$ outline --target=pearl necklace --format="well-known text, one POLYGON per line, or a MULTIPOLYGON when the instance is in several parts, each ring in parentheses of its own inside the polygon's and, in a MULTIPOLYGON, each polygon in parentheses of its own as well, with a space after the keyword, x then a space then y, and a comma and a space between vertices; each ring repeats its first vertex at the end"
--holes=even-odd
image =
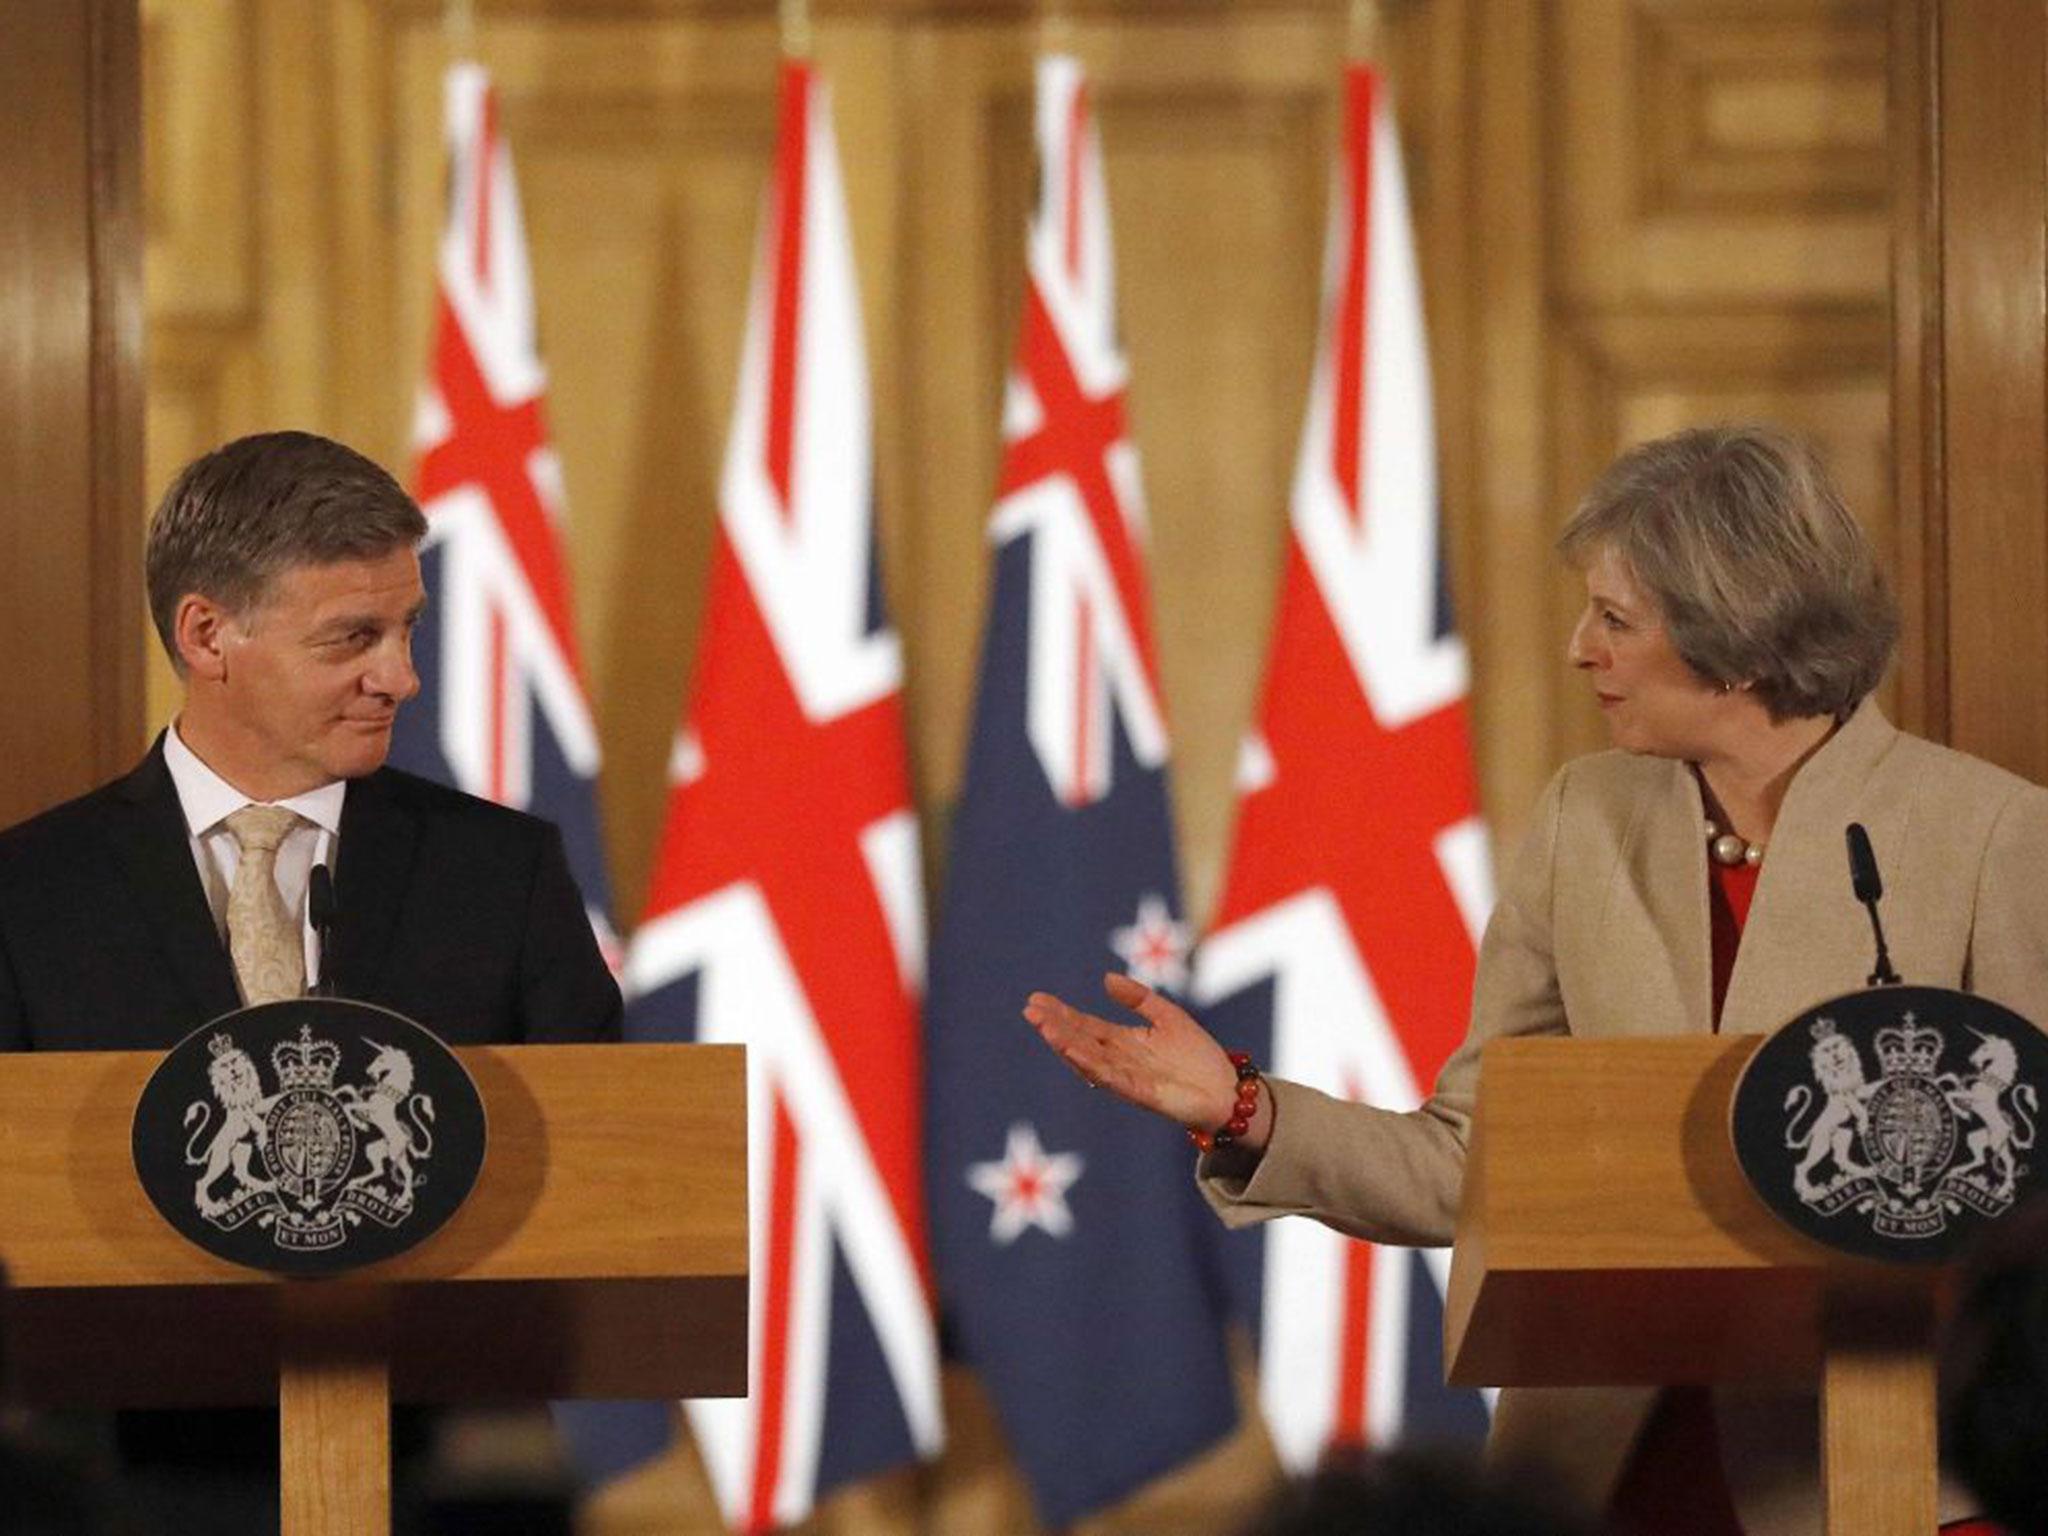
POLYGON ((1764 852, 1763 845, 1749 842, 1732 832, 1724 833, 1716 823, 1710 820, 1706 824, 1706 834, 1710 856, 1715 862, 1727 867, 1745 865, 1754 868, 1760 865, 1764 852))

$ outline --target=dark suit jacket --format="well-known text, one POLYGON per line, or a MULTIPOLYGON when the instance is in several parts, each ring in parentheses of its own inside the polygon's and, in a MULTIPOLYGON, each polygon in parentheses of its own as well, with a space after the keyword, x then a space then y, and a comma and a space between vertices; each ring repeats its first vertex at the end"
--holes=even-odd
MULTIPOLYGON (((454 1044, 592 1041, 618 1036, 621 997, 597 949, 555 829, 548 823, 403 773, 386 768, 347 786, 335 874, 337 921, 325 962, 340 994, 402 1012, 454 1044)), ((0 834, 0 1049, 162 1049, 240 1004, 232 966, 211 918, 160 739, 133 773, 0 834)))
MULTIPOLYGON (((337 919, 324 962, 339 994, 397 1010, 454 1044, 596 1041, 618 1037, 622 998, 599 952, 553 825, 399 771, 388 768, 349 784, 344 802, 335 880, 337 919)), ((125 777, 0 833, 0 1050, 163 1049, 241 1004, 231 962, 213 924, 160 738, 139 766, 125 777)), ((117 1437, 128 1468, 204 1469, 255 1482, 205 1496, 252 1499, 273 1510, 277 1437, 274 1410, 121 1413, 117 1437)), ((208 1527, 241 1530, 242 1504, 209 1507, 208 1527)), ((419 1416, 401 1409, 394 1423, 402 1446, 424 1435, 419 1416)), ((266 1513, 247 1528, 275 1531, 266 1513)), ((145 1484, 142 1498, 167 1491, 145 1484)))

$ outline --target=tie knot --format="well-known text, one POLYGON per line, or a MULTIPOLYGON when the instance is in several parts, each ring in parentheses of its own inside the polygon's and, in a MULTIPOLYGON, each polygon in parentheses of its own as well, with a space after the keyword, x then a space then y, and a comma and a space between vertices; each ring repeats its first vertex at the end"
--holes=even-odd
POLYGON ((245 856, 273 855, 280 844, 300 819, 295 812, 283 806, 251 804, 226 817, 226 826, 245 856))

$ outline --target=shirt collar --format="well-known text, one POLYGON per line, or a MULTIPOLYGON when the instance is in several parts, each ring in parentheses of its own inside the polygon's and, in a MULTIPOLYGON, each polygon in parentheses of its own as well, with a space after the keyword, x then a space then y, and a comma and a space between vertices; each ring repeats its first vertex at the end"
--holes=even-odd
MULTIPOLYGON (((164 761, 176 789, 189 834, 195 839, 202 838, 238 809, 256 802, 223 779, 184 743, 174 721, 164 736, 164 761)), ((329 833, 338 835, 347 784, 339 779, 302 794, 275 802, 329 833)))

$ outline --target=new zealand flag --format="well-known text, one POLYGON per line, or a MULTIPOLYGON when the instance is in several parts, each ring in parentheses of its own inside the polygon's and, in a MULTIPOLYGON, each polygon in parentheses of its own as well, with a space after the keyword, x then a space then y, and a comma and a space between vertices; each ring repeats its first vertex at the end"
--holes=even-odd
POLYGON ((1166 778, 1168 746, 1146 590, 1137 461, 1124 424, 1125 363, 1116 339, 1109 233, 1099 150, 1080 69, 1070 58, 1046 58, 1038 68, 1039 202, 1030 232, 1024 318, 1005 408, 1005 454, 991 530, 996 562, 965 786, 951 834, 951 872, 934 948, 927 1016, 929 1119, 926 1168, 942 1316, 954 1351, 985 1381, 1043 1520, 1055 1528, 1119 1499, 1228 1434, 1237 1419, 1224 1345, 1225 1297, 1218 1252, 1222 1231, 1196 1195, 1184 1134, 1086 1087, 1033 1035, 1019 1011, 1034 988, 1094 1001, 1106 969, 1124 970, 1161 989, 1185 988, 1189 935, 1180 910, 1166 778))
POLYGON ((610 900, 595 793, 600 749, 583 682, 563 540, 562 475, 544 421, 546 375, 538 352, 531 276, 510 150, 499 131, 495 91, 480 65, 458 64, 445 83, 450 176, 448 216, 438 254, 432 365, 417 405, 415 495, 430 521, 421 559, 429 606, 414 637, 414 659, 423 683, 421 699, 399 714, 390 755, 393 765, 556 822, 602 949, 617 969, 619 948, 609 920, 610 900))

